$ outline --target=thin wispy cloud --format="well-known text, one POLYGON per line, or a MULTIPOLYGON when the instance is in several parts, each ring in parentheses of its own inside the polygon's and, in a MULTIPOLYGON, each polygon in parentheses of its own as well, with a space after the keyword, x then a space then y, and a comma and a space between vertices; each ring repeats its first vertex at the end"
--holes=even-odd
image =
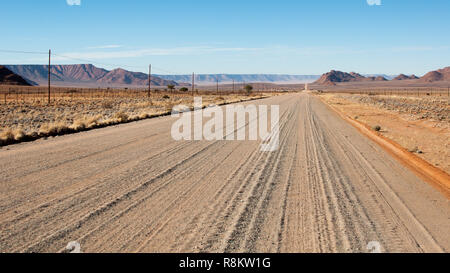
POLYGON ((306 56, 321 56, 344 55, 352 55, 352 56, 360 54, 387 53, 403 53, 426 52, 432 52, 445 51, 450 49, 450 46, 399 46, 395 47, 378 47, 374 48, 362 47, 351 47, 353 48, 345 47, 307 47, 303 48, 287 47, 280 47, 276 49, 283 54, 288 53, 291 55, 306 56))
POLYGON ((201 46, 203 47, 189 47, 167 48, 154 48, 144 49, 116 51, 104 51, 82 52, 70 52, 62 54, 66 57, 70 58, 81 59, 90 59, 95 60, 110 59, 131 58, 135 58, 149 56, 167 56, 198 55, 218 53, 235 52, 254 52, 261 49, 255 48, 242 48, 224 47, 222 48, 201 46))
POLYGON ((371 6, 375 6, 373 5, 379 6, 383 3, 380 3, 383 1, 379 0, 367 0, 367 4, 371 6))
POLYGON ((66 0, 67 4, 70 6, 80 6, 81 4, 81 0, 66 0))
POLYGON ((449 50, 450 48, 450 46, 405 46, 401 47, 394 47, 390 50, 393 52, 415 52, 432 51, 436 51, 449 50))
POLYGON ((87 47, 87 49, 112 49, 121 48, 124 46, 120 45, 105 45, 101 46, 95 46, 87 47))

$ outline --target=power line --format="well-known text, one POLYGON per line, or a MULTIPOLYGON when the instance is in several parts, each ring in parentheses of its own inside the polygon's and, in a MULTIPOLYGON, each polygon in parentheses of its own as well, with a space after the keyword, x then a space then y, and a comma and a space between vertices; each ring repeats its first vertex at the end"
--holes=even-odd
POLYGON ((168 69, 164 69, 157 67, 153 67, 157 70, 165 73, 174 74, 185 75, 189 75, 189 73, 181 73, 173 71, 167 70, 168 69))
POLYGON ((42 52, 28 51, 24 51, 10 50, 6 50, 0 49, 0 52, 7 53, 24 54, 32 54, 37 55, 37 54, 42 55, 46 55, 49 53, 47 52, 42 52))
POLYGON ((144 66, 140 67, 136 66, 124 65, 120 65, 109 63, 98 62, 93 60, 84 59, 71 57, 59 54, 52 54, 55 56, 72 60, 88 63, 100 65, 106 66, 121 67, 125 67, 137 69, 141 69, 145 67, 144 66))
POLYGON ((152 96, 151 95, 151 85, 152 71, 152 67, 150 63, 149 67, 148 80, 148 97, 152 96))
MULTIPOLYGON (((144 66, 134 66, 122 64, 117 64, 101 62, 96 61, 89 59, 79 58, 67 56, 68 55, 58 54, 52 52, 52 56, 56 56, 58 57, 76 61, 93 64, 111 67, 121 67, 142 70, 144 69, 144 66)), ((25 54, 44 55, 48 55, 48 52, 28 51, 8 50, 0 49, 0 52, 6 53, 19 54, 25 54)), ((155 70, 170 74, 178 74, 183 75, 188 74, 190 73, 181 73, 158 67, 155 66, 151 67, 155 70)))
POLYGON ((50 106, 51 96, 51 55, 52 53, 50 48, 49 53, 49 57, 48 74, 48 103, 50 106))
MULTIPOLYGON (((142 69, 145 67, 143 66, 135 66, 119 64, 106 63, 94 61, 95 60, 84 59, 71 57, 59 54, 54 54, 52 55, 56 56, 77 61, 90 63, 99 65, 117 67, 121 67, 137 69, 142 69)), ((171 74, 183 74, 181 73, 180 73, 172 71, 158 67, 152 65, 152 69, 171 74)))

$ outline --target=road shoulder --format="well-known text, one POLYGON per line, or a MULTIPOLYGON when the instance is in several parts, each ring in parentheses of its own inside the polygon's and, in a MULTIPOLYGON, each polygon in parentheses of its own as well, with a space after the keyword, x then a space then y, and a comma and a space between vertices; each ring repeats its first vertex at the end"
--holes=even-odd
POLYGON ((437 129, 430 128, 426 126, 418 126, 418 122, 410 121, 403 119, 399 115, 395 115, 389 111, 369 106, 356 103, 331 94, 317 96, 322 101, 341 117, 348 122, 364 135, 379 145, 401 163, 408 168, 425 181, 437 189, 450 199, 450 174, 437 166, 448 164, 447 160, 446 151, 442 151, 442 143, 448 142, 448 129, 445 128, 437 129), (424 147, 432 147, 434 145, 436 150, 431 149, 419 154, 412 152, 411 146, 416 147, 421 141, 425 142, 424 147), (375 124, 379 125, 382 129, 379 133, 373 130, 375 124))

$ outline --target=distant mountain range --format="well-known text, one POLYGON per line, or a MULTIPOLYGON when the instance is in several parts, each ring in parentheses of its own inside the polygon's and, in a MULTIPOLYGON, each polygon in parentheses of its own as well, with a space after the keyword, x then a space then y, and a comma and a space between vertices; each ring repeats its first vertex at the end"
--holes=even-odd
MULTIPOLYGON (((57 86, 90 87, 145 87, 148 83, 148 74, 137 72, 133 72, 122 69, 115 69, 110 71, 87 64, 81 64, 77 65, 51 65, 51 79, 53 84, 57 86)), ((46 85, 48 81, 48 65, 6 65, 6 67, 15 73, 39 85, 46 85)), ((176 82, 159 78, 155 76, 156 77, 152 77, 152 86, 158 86, 177 85, 176 82)))
MULTIPOLYGON (((261 83, 288 84, 309 83, 313 82, 319 78, 319 75, 298 75, 276 74, 196 74, 195 77, 196 84, 201 85, 215 85, 218 79, 220 84, 232 84, 233 82, 238 83, 261 83)), ((192 75, 154 75, 166 80, 171 80, 180 83, 192 83, 192 75)))
POLYGON ((381 74, 382 75, 363 75, 353 72, 348 73, 340 71, 333 70, 329 72, 322 75, 314 84, 332 86, 338 84, 338 83, 351 82, 388 81, 388 80, 399 81, 405 80, 430 83, 431 82, 446 81, 450 81, 450 66, 445 68, 430 72, 420 78, 414 75, 406 76, 408 75, 401 74, 395 77, 381 74))
MULTIPOLYGON (((134 87, 145 86, 148 84, 148 74, 128 71, 120 68, 111 71, 88 64, 81 64, 77 65, 51 65, 51 79, 53 84, 59 86, 113 87, 134 86, 134 87)), ((243 83, 241 82, 254 83, 280 83, 285 84, 310 83, 318 79, 320 75, 297 75, 275 74, 198 74, 194 76, 196 85, 214 85, 218 79, 220 84, 243 83)), ((47 85, 48 65, 5 65, 13 72, 40 85, 47 85)), ((186 85, 192 83, 192 75, 152 75, 152 85, 157 86, 178 85, 182 84, 186 85)))
MULTIPOLYGON (((433 71, 428 73, 420 79, 414 75, 408 76, 402 74, 396 77, 382 74, 367 75, 363 75, 353 72, 349 73, 333 70, 320 76, 316 75, 259 74, 199 74, 195 75, 195 83, 198 85, 215 85, 217 81, 221 84, 242 83, 300 84, 305 83, 312 83, 322 85, 333 85, 344 82, 369 82, 395 80, 406 80, 422 82, 450 81, 450 67, 433 71)), ((58 86, 85 87, 146 87, 148 83, 148 74, 129 71, 119 68, 110 71, 90 64, 79 64, 75 65, 51 65, 51 78, 53 85, 58 86)), ((48 66, 44 65, 6 65, 2 67, 3 77, 0 84, 19 84, 40 85, 47 85, 48 70, 48 66)), ((157 87, 171 85, 180 86, 190 85, 192 79, 192 75, 152 75, 152 86, 157 87)))

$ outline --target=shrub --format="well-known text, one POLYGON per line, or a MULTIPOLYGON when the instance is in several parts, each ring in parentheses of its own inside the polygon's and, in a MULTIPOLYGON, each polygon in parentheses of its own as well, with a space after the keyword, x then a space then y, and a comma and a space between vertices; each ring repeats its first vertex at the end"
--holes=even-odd
POLYGON ((247 85, 246 84, 245 89, 248 94, 251 94, 249 93, 253 90, 253 86, 249 85, 247 85))
POLYGON ((171 85, 167 85, 167 88, 171 91, 173 91, 175 89, 175 85, 169 84, 171 85))
POLYGON ((422 152, 416 145, 416 147, 410 150, 408 150, 412 153, 414 153, 423 154, 423 150, 422 152))
POLYGON ((381 126, 377 125, 373 127, 373 131, 374 130, 378 132, 381 131, 381 126))

